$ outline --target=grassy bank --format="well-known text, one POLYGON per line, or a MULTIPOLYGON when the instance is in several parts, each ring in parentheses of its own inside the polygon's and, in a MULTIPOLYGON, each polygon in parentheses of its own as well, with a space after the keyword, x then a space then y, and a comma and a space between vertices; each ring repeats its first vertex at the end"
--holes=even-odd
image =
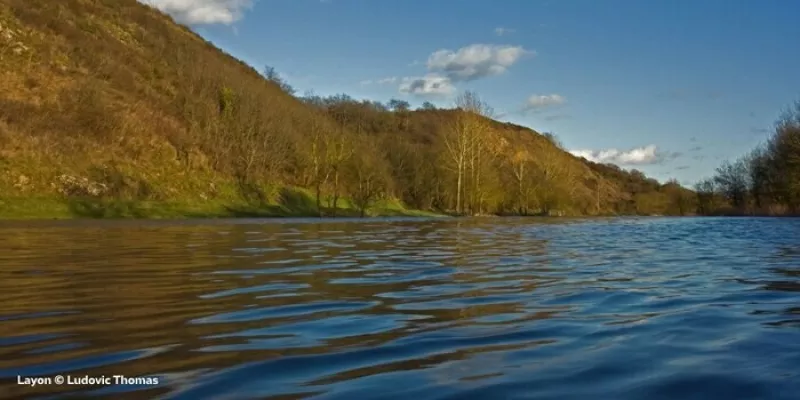
MULTIPOLYGON (((136 219, 236 218, 318 217, 320 213, 316 206, 316 199, 305 190, 293 188, 285 188, 280 191, 283 195, 257 202, 239 198, 226 198, 204 199, 194 198, 172 199, 166 201, 148 200, 125 200, 108 198, 43 196, 39 197, 0 197, 0 219, 8 220, 31 219, 77 219, 81 218, 136 219)), ((431 212, 409 209, 396 200, 379 200, 365 211, 365 217, 407 216, 420 217, 434 217, 443 215, 431 212)), ((331 207, 326 207, 327 201, 323 201, 322 216, 353 217, 360 217, 362 212, 347 199, 339 199, 336 211, 331 207)))

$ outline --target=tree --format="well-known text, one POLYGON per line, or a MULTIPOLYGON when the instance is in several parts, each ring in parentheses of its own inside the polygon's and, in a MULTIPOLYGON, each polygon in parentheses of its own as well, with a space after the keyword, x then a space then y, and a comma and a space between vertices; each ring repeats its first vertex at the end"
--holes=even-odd
POLYGON ((437 110, 437 107, 432 103, 428 101, 424 101, 419 109, 421 110, 428 111, 437 110))
POLYGON ((466 132, 468 143, 469 179, 468 184, 470 213, 482 213, 482 203, 481 195, 483 191, 482 183, 483 164, 485 160, 488 138, 490 131, 489 120, 494 114, 493 109, 474 92, 467 91, 457 99, 457 107, 462 110, 460 117, 464 119, 464 126, 468 126, 466 132))
POLYGON ((544 132, 542 135, 551 143, 555 146, 560 149, 564 148, 563 144, 557 136, 552 132, 544 132))
POLYGON ((469 140, 467 136, 468 127, 463 124, 463 120, 459 119, 447 134, 444 141, 449 159, 452 163, 456 177, 456 201, 455 210, 456 214, 460 214, 462 210, 461 204, 464 175, 467 159, 467 154, 469 147, 469 140))
POLYGON ((687 194, 687 190, 682 187, 676 179, 672 179, 662 186, 662 190, 667 196, 669 200, 669 205, 667 211, 668 214, 686 215, 689 211, 690 203, 690 199, 687 194))
POLYGON ((715 199, 716 193, 715 181, 712 179, 705 179, 695 184, 694 188, 697 198, 698 214, 705 215, 709 215, 717 210, 715 199))
POLYGON ((773 180, 770 169, 771 160, 769 158, 769 154, 764 146, 759 146, 751 152, 748 158, 749 168, 750 193, 753 199, 755 208, 760 211, 765 205, 765 201, 770 197, 772 190, 771 186, 773 180))
POLYGON ((713 181, 722 195, 735 207, 741 211, 748 205, 748 200, 752 199, 754 209, 759 212, 780 213, 795 213, 800 207, 800 102, 796 102, 793 106, 786 110, 776 124, 775 131, 765 144, 759 146, 751 152, 733 163, 725 162, 717 169, 713 181))
POLYGON ((717 188, 736 209, 743 211, 746 205, 748 186, 748 175, 749 175, 747 163, 742 159, 732 163, 726 161, 716 170, 717 174, 714 179, 717 188))
POLYGON ((517 207, 519 215, 527 215, 527 208, 529 204, 529 196, 530 194, 528 182, 528 176, 530 169, 530 164, 532 160, 530 153, 526 150, 518 150, 509 159, 513 176, 516 182, 517 192, 517 207))
POLYGON ((343 167, 353 154, 352 140, 350 134, 343 128, 339 128, 326 137, 327 161, 333 183, 331 200, 329 203, 332 210, 332 216, 335 217, 338 209, 338 204, 341 194, 341 176, 343 167))
POLYGON ((410 116, 409 114, 410 110, 410 104, 406 101, 395 99, 391 99, 387 104, 388 108, 396 113, 400 120, 400 127, 403 131, 408 129, 410 116))
POLYGON ((328 153, 329 149, 328 144, 328 131, 317 118, 311 120, 310 133, 310 137, 308 141, 309 149, 310 168, 311 172, 310 177, 310 183, 313 187, 315 191, 316 206, 319 217, 323 217, 321 200, 322 198, 322 188, 327 184, 331 171, 328 153))
POLYGON ((281 90, 290 95, 294 95, 296 91, 289 83, 285 81, 275 69, 274 67, 270 66, 265 66, 263 73, 264 77, 268 80, 278 85, 281 90))
POLYGON ((402 100, 395 99, 391 99, 387 104, 388 108, 396 112, 406 112, 410 110, 410 106, 409 102, 402 100))
POLYGON ((548 214, 559 206, 566 196, 566 192, 573 186, 573 182, 574 174, 558 156, 558 149, 552 146, 542 146, 538 149, 537 156, 537 171, 535 193, 542 211, 544 214, 548 214))
POLYGON ((300 99, 300 100, 309 105, 321 109, 324 107, 324 101, 322 97, 318 95, 312 90, 307 90, 300 99))
POLYGON ((456 213, 460 214, 464 212, 463 201, 466 197, 469 201, 470 211, 474 212, 480 185, 480 173, 481 151, 485 142, 484 138, 488 130, 487 118, 491 117, 492 109, 475 92, 468 91, 460 94, 456 100, 457 113, 454 124, 447 134, 444 140, 448 155, 456 174, 456 213), (469 193, 469 197, 464 196, 469 193))
POLYGON ((357 150, 355 155, 349 159, 347 166, 349 189, 352 200, 358 209, 361 217, 364 217, 369 207, 371 207, 376 200, 386 193, 388 182, 388 173, 384 159, 381 156, 382 153, 373 139, 362 137, 357 145, 357 150))
POLYGON ((800 207, 800 102, 796 102, 793 109, 787 110, 777 124, 776 132, 770 141, 770 145, 772 164, 772 175, 775 179, 776 187, 775 194, 792 212, 796 212, 800 207))

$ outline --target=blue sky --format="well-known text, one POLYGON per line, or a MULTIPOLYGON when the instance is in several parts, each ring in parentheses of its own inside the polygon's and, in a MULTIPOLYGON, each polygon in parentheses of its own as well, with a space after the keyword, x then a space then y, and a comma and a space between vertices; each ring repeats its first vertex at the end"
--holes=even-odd
POLYGON ((506 1, 450 0, 143 0, 168 12, 223 49, 260 70, 265 64, 275 67, 301 93, 310 89, 321 95, 341 93, 374 100, 404 99, 416 106, 427 100, 441 106, 452 106, 454 95, 463 90, 476 90, 505 120, 556 134, 570 151, 638 169, 662 181, 672 177, 688 185, 711 174, 720 161, 739 157, 763 140, 782 110, 800 98, 800 54, 798 50, 800 2, 787 0, 510 0, 506 1))

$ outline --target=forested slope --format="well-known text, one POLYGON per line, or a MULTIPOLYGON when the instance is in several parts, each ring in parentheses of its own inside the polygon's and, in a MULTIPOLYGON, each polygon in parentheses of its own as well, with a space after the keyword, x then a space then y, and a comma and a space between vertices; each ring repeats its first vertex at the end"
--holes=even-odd
POLYGON ((768 215, 772 216, 789 215, 800 216, 800 102, 796 102, 777 122, 768 139, 750 152, 733 161, 725 161, 715 170, 715 175, 699 182, 695 187, 699 213, 707 215, 768 215))
POLYGON ((664 214, 685 212, 686 191, 675 184, 662 185, 639 174, 581 160, 560 149, 554 137, 490 119, 492 109, 476 93, 462 93, 452 110, 410 109, 406 102, 395 100, 385 103, 355 100, 343 95, 330 97, 294 96, 290 86, 271 70, 260 72, 233 58, 158 11, 131 0, 0 0, 0 217, 132 216, 137 217, 187 216, 409 214, 411 209, 460 214, 615 214, 619 213, 664 214))

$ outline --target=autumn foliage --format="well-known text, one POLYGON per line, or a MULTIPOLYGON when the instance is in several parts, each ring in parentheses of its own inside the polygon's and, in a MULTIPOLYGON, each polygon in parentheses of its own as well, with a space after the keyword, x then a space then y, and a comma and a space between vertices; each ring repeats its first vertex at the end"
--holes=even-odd
POLYGON ((92 202, 112 201, 182 203, 211 202, 259 205, 288 204, 299 193, 312 199, 304 204, 302 214, 337 215, 346 208, 365 215, 380 202, 397 202, 409 208, 456 214, 682 214, 695 207, 686 205, 686 190, 675 184, 663 185, 634 173, 576 158, 560 148, 554 136, 544 136, 530 129, 493 120, 491 107, 476 93, 464 92, 450 109, 437 109, 429 103, 414 111, 402 99, 384 103, 357 100, 344 95, 321 97, 310 94, 300 96, 269 66, 260 72, 232 57, 158 11, 131 0, 1 0, 0 13, 0 200, 8 204, 21 199, 51 198, 92 202))

